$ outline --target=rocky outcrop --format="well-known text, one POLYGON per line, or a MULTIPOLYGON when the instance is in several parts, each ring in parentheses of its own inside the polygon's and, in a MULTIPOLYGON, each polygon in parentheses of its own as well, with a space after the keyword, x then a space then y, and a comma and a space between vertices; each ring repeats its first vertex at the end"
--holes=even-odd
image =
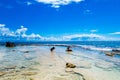
POLYGON ((120 50, 116 49, 112 49, 112 52, 116 52, 120 53, 120 50))
POLYGON ((71 46, 68 46, 66 51, 68 52, 72 52, 71 46))
POLYGON ((66 68, 75 68, 77 66, 71 63, 66 63, 66 68))
POLYGON ((50 49, 51 53, 55 48, 56 47, 53 47, 50 49))
POLYGON ((9 47, 15 47, 15 44, 12 42, 6 42, 6 45, 4 46, 9 47))
POLYGON ((105 55, 113 57, 115 54, 115 52, 105 52, 105 55))

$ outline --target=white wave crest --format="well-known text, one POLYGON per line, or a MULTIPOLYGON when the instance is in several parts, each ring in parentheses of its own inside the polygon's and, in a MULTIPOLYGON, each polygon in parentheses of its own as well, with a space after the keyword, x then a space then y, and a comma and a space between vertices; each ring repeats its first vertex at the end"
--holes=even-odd
POLYGON ((104 51, 112 51, 112 48, 106 47, 105 48, 92 46, 86 45, 79 45, 80 47, 86 49, 91 50, 104 51))

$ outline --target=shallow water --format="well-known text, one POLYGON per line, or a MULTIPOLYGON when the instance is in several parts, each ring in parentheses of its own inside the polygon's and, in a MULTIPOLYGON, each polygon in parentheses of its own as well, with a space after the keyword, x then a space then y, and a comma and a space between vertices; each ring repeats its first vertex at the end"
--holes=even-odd
POLYGON ((119 78, 120 72, 120 58, 118 57, 113 57, 105 56, 104 52, 86 50, 78 48, 73 48, 73 52, 69 52, 69 53, 65 51, 66 49, 66 47, 62 47, 58 46, 54 47, 56 48, 54 52, 50 52, 50 48, 53 46, 19 46, 12 48, 8 48, 1 46, 0 47, 0 80, 120 80, 120 76, 119 78), (66 64, 67 62, 75 64, 77 67, 72 69, 70 68, 66 68, 66 64))

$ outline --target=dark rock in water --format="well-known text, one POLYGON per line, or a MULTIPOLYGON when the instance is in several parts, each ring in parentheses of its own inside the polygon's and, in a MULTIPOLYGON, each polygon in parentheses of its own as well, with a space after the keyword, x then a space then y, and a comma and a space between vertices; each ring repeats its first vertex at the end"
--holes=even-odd
POLYGON ((56 48, 54 47, 53 47, 49 50, 52 51, 56 48))
POLYGON ((71 52, 72 52, 71 48, 72 47, 68 46, 66 51, 71 52))
POLYGON ((119 52, 120 54, 120 50, 116 49, 112 49, 113 52, 119 52))
POLYGON ((29 51, 25 51, 24 53, 29 53, 29 51))
POLYGON ((32 78, 28 79, 31 80, 35 80, 32 78))
POLYGON ((115 55, 115 53, 113 52, 105 52, 105 55, 110 56, 111 56, 111 57, 115 55))
POLYGON ((25 66, 21 66, 20 69, 25 69, 26 67, 25 66))
POLYGON ((66 68, 75 68, 77 66, 71 63, 66 63, 66 68))
POLYGON ((6 47, 15 47, 15 44, 12 42, 6 42, 6 47))
POLYGON ((67 50, 65 51, 72 52, 72 50, 71 50, 67 50))
POLYGON ((15 52, 15 50, 11 50, 14 52, 15 52))

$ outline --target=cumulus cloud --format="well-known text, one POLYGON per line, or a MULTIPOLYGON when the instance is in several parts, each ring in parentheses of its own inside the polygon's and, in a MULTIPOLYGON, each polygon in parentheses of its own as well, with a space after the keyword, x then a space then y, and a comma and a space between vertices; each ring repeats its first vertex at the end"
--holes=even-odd
POLYGON ((9 28, 7 28, 6 29, 5 24, 0 24, 0 36, 14 36, 14 32, 9 30, 9 28))
POLYGON ((74 34, 72 35, 65 35, 57 37, 44 37, 44 40, 49 41, 103 41, 104 40, 105 41, 110 40, 114 40, 109 38, 108 38, 104 36, 96 34, 74 34))
MULTIPOLYGON (((25 26, 20 26, 20 28, 15 30, 16 31, 13 31, 8 28, 7 28, 5 24, 0 24, 0 40, 17 40, 32 41, 99 41, 103 40, 101 41, 105 40, 103 41, 114 40, 120 40, 120 38, 116 38, 112 37, 112 38, 104 36, 97 34, 92 33, 90 34, 77 34, 67 35, 57 36, 59 37, 49 36, 50 37, 41 36, 40 34, 30 33, 32 34, 27 34, 28 28, 24 27, 25 26)), ((120 32, 114 32, 116 33, 111 33, 114 34, 120 34, 120 32)), ((96 32, 96 30, 91 30, 91 32, 96 32)))
POLYGON ((116 32, 112 33, 109 34, 112 34, 119 35, 120 33, 120 32, 116 32))
POLYGON ((21 35, 23 39, 24 38, 27 40, 44 40, 44 37, 43 37, 38 34, 33 33, 29 35, 23 34, 21 35))
POLYGON ((54 36, 50 37, 44 37, 44 40, 47 41, 96 41, 105 40, 109 40, 104 36, 103 36, 95 34, 74 34, 72 35, 64 35, 57 37, 52 37, 54 36))
POLYGON ((34 0, 37 2, 46 4, 50 4, 52 6, 50 7, 58 8, 62 5, 67 5, 74 2, 74 3, 78 3, 82 1, 85 1, 83 0, 34 0))
POLYGON ((62 37, 55 37, 52 36, 48 37, 44 37, 44 40, 47 41, 62 41, 63 40, 62 37))
POLYGON ((21 34, 25 34, 28 29, 23 26, 21 26, 21 28, 16 30, 15 33, 20 35, 21 34))
POLYGON ((84 40, 88 40, 86 41, 93 40, 103 40, 107 39, 103 36, 95 34, 75 34, 73 35, 63 36, 63 39, 70 40, 82 40, 80 41, 84 40))
POLYGON ((26 34, 26 33, 28 29, 29 28, 27 28, 23 26, 19 27, 21 28, 14 31, 11 30, 4 25, 6 24, 0 24, 0 37, 2 37, 6 39, 4 40, 8 40, 9 37, 12 41, 12 39, 19 40, 23 39, 26 40, 43 40, 44 38, 38 34, 33 33, 31 34, 26 34))
POLYGON ((5 24, 0 24, 0 28, 3 27, 5 27, 5 24))

